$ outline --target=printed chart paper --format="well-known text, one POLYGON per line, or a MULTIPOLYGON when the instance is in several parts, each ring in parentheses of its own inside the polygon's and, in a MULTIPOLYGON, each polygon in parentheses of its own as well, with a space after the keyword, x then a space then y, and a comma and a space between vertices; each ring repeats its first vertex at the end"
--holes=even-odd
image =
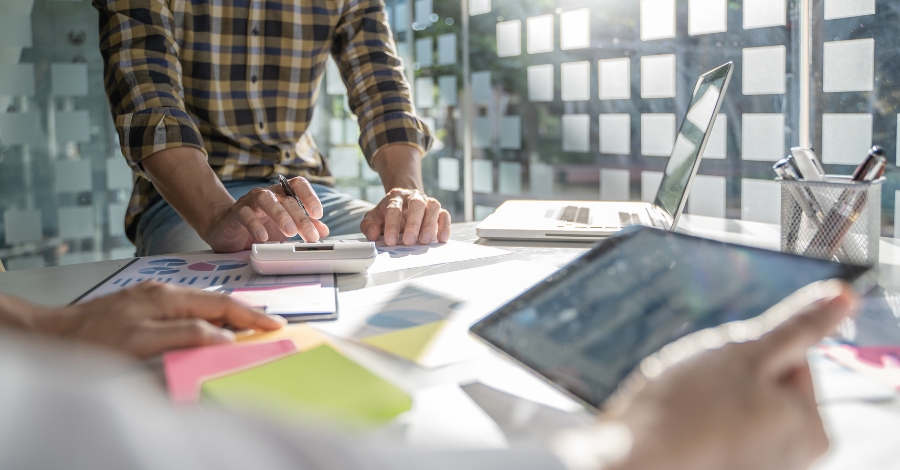
POLYGON ((509 251, 461 242, 451 241, 439 244, 406 246, 400 245, 391 247, 385 246, 383 239, 376 242, 379 254, 372 266, 368 270, 368 274, 373 274, 391 271, 484 258, 509 254, 509 251))

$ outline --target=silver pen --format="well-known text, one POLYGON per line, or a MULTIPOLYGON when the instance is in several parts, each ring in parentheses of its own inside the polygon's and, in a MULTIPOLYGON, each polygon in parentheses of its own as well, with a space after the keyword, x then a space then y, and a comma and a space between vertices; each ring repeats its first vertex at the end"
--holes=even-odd
POLYGON ((279 176, 280 183, 286 195, 294 198, 297 203, 305 215, 309 218, 310 216, 304 205, 296 194, 291 187, 288 180, 282 175, 279 176))

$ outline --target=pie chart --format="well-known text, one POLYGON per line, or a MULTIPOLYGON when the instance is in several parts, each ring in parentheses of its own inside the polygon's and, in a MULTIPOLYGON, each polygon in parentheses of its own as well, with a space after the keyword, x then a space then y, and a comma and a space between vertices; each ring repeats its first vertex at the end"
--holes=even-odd
POLYGON ((147 262, 149 266, 138 271, 140 274, 151 275, 167 275, 179 273, 179 268, 187 264, 186 260, 180 259, 159 259, 147 262))
POLYGON ((200 262, 189 265, 188 268, 193 271, 204 271, 208 272, 219 271, 227 271, 246 267, 248 263, 236 260, 216 260, 212 261, 200 262))

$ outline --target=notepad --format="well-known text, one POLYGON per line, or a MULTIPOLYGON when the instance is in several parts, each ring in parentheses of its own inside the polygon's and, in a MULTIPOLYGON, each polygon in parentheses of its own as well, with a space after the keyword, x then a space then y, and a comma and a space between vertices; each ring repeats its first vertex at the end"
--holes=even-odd
POLYGON ((205 382, 202 387, 203 400, 210 400, 228 408, 259 412, 277 419, 293 419, 299 416, 326 416, 350 424, 370 425, 384 423, 409 410, 411 406, 411 399, 406 393, 357 364, 326 344, 306 352, 298 353, 249 369, 205 382))
POLYGON ((261 364, 297 351, 295 344, 289 338, 280 341, 245 344, 230 344, 187 349, 166 353, 163 358, 166 379, 170 397, 177 404, 195 403, 199 401, 201 383, 208 378, 261 364))

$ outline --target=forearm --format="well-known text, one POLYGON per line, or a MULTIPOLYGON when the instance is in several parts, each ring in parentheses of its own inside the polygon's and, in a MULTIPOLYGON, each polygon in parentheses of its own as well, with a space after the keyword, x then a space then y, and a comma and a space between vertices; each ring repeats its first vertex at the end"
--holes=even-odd
POLYGON ((47 309, 15 297, 0 294, 0 327, 4 327, 22 330, 33 330, 36 326, 36 317, 41 313, 47 309))
POLYGON ((387 192, 395 188, 424 190, 421 161, 422 155, 418 148, 405 144, 391 144, 380 149, 373 157, 373 165, 375 170, 380 176, 384 187, 387 192))
POLYGON ((159 151, 145 158, 143 162, 145 173, 149 175, 155 187, 163 197, 203 239, 207 241, 207 232, 213 221, 222 211, 234 204, 234 200, 208 164, 203 153, 198 149, 191 147, 179 147, 159 151))

